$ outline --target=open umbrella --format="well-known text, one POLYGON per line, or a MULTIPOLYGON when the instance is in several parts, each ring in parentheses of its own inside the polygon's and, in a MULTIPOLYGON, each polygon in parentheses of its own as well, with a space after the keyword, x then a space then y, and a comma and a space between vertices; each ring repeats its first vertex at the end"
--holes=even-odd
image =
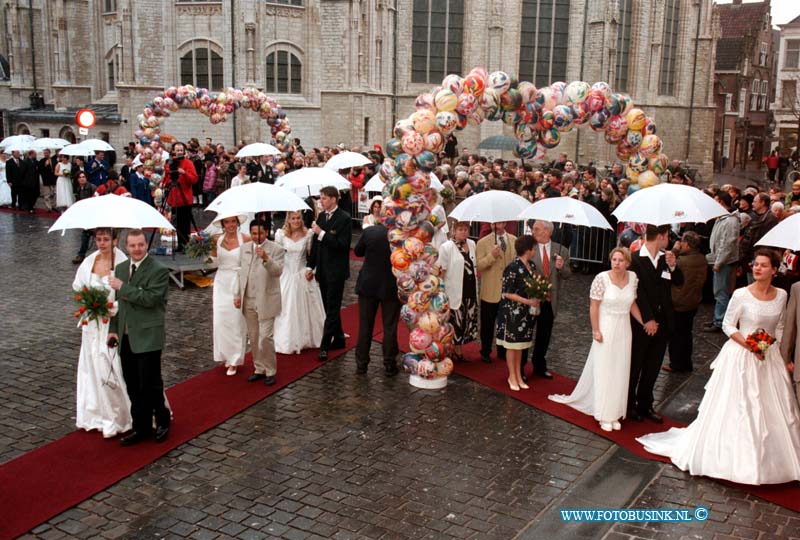
POLYGON ((795 214, 784 219, 765 234, 755 245, 788 249, 792 251, 800 251, 800 214, 795 214))
POLYGON ((329 159, 324 166, 326 168, 336 170, 345 169, 367 165, 373 163, 370 159, 357 152, 346 151, 338 154, 329 159))
MULTIPOLYGON (((382 192, 385 186, 385 183, 379 174, 376 174, 364 185, 363 190, 369 192, 382 192)), ((432 188, 437 191, 442 191, 444 187, 441 182, 432 171, 430 174, 430 183, 432 188)))
POLYGON ((52 138, 46 137, 44 138, 37 139, 31 143, 31 148, 39 152, 43 151, 47 149, 52 150, 56 150, 61 149, 71 144, 70 142, 64 139, 58 138, 52 138))
POLYGON ((29 144, 36 139, 34 136, 25 134, 26 135, 16 135, 7 137, 0 141, 0 148, 4 149, 10 146, 18 144, 29 144))
POLYGON ((81 200, 72 205, 57 219, 48 232, 70 229, 92 229, 100 227, 125 228, 153 228, 174 229, 167 219, 154 208, 146 203, 130 197, 109 194, 81 200))
POLYGON ((626 198, 612 213, 619 221, 650 224, 655 226, 680 223, 703 223, 729 212, 712 198, 694 187, 676 184, 660 184, 655 186, 639 190, 626 198))
POLYGON ((327 186, 333 186, 340 190, 344 190, 351 189, 351 183, 342 177, 332 169, 315 167, 306 167, 291 172, 278 179, 274 185, 289 189, 300 195, 313 196, 319 195, 320 189, 327 186))
POLYGON ((491 136, 486 138, 479 143, 478 148, 481 149, 510 150, 516 149, 519 141, 513 137, 499 135, 497 136, 491 136))
POLYGON ((559 223, 567 223, 578 226, 595 227, 612 230, 611 226, 600 212, 591 205, 570 197, 554 197, 538 201, 524 210, 516 219, 521 220, 535 219, 559 223))
POLYGON ((218 216, 229 216, 252 213, 275 211, 297 211, 310 209, 302 199, 291 190, 265 183, 250 183, 228 189, 213 200, 206 210, 217 212, 218 216))
POLYGON ((237 152, 236 157, 238 158, 251 157, 255 157, 267 155, 277 155, 281 153, 277 148, 270 144, 264 143, 253 143, 245 146, 237 152))
POLYGON ((71 144, 62 148, 60 151, 60 155, 75 156, 79 156, 83 157, 94 154, 94 151, 91 151, 81 145, 81 143, 77 143, 75 144, 71 144))
POLYGON ((21 154, 25 154, 30 151, 34 149, 32 145, 34 141, 22 141, 18 140, 18 141, 10 143, 7 146, 3 147, 3 153, 10 155, 13 152, 20 152, 21 154))
POLYGON ((459 221, 472 221, 493 223, 519 220, 519 215, 532 204, 526 199, 511 192, 499 190, 493 190, 470 196, 456 206, 448 216, 459 221))
POLYGON ((107 142, 99 139, 87 139, 77 144, 88 151, 87 155, 90 155, 100 151, 106 152, 107 151, 114 151, 114 147, 107 142))

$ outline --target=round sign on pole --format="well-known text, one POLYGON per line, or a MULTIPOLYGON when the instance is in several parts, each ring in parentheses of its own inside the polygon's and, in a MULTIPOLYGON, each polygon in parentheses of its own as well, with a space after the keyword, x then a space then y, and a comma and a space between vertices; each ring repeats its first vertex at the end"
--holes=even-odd
POLYGON ((77 125, 81 128, 88 129, 94 126, 96 122, 96 116, 94 112, 90 109, 85 108, 78 110, 75 117, 77 125))

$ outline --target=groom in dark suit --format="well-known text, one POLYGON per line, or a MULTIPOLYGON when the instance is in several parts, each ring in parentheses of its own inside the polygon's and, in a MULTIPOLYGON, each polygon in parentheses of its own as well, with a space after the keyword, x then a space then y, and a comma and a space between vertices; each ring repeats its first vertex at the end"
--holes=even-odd
POLYGON ((671 292, 672 285, 679 286, 683 284, 683 275, 677 263, 675 254, 671 251, 664 251, 668 246, 670 230, 670 225, 659 226, 647 225, 644 243, 639 251, 631 254, 631 269, 638 277, 637 301, 644 325, 640 325, 632 318, 632 340, 631 369, 628 394, 628 407, 627 418, 637 421, 647 418, 661 424, 664 419, 653 410, 654 399, 653 390, 659 373, 670 334, 673 311, 671 292))
POLYGON ((381 311, 384 337, 382 348, 385 376, 393 376, 398 373, 397 358, 399 351, 397 336, 397 329, 401 305, 397 292, 396 279, 393 274, 390 260, 391 250, 388 238, 388 229, 380 222, 364 229, 354 249, 355 256, 364 257, 364 262, 358 276, 356 287, 359 310, 359 330, 356 351, 356 372, 362 374, 367 372, 367 367, 370 360, 370 349, 376 315, 379 307, 381 311))
POLYGON ((154 416, 156 424, 155 439, 159 443, 168 436, 170 424, 170 413, 165 404, 163 380, 161 374, 161 353, 165 340, 165 314, 169 280, 169 273, 166 267, 147 254, 147 242, 143 230, 133 229, 127 233, 126 249, 130 258, 117 266, 114 275, 109 278, 109 284, 116 290, 119 307, 116 316, 112 317, 109 328, 109 347, 119 343, 123 374, 131 404, 133 430, 120 441, 123 446, 135 444, 151 437, 154 416))
POLYGON ((320 286, 326 315, 319 355, 320 362, 327 360, 329 349, 340 349, 345 347, 345 337, 343 332, 340 312, 345 282, 349 277, 349 257, 352 229, 351 215, 338 207, 339 192, 335 187, 327 186, 320 189, 320 202, 323 210, 311 227, 314 234, 311 251, 307 260, 307 271, 315 273, 320 286))

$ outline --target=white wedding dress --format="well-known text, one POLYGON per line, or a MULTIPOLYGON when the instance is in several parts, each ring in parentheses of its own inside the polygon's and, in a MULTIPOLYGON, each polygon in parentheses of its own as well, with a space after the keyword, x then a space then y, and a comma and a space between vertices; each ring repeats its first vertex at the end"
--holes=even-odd
POLYGON ((0 161, 0 206, 7 206, 11 205, 12 201, 11 190, 9 185, 7 181, 6 172, 6 162, 1 160, 0 161))
POLYGON ((74 204, 74 197, 72 181, 70 176, 71 168, 71 164, 59 163, 57 167, 58 176, 56 186, 56 208, 67 208, 74 204))
POLYGON ((728 340, 711 366, 713 371, 698 409, 698 417, 686 428, 673 428, 665 432, 646 435, 637 439, 648 452, 669 457, 677 467, 692 474, 724 479, 743 484, 777 484, 800 479, 800 422, 798 408, 779 348, 783 327, 787 293, 778 288, 776 298, 769 301, 757 300, 746 287, 734 291, 723 322, 723 330, 729 336, 738 331, 745 337, 761 327, 778 340, 767 351, 763 361, 732 340, 728 340))
POLYGON ((316 280, 306 281, 306 256, 313 232, 309 230, 306 236, 296 241, 292 240, 286 236, 283 230, 278 230, 275 236, 275 242, 283 247, 286 251, 283 271, 280 279, 282 300, 282 309, 280 314, 275 320, 274 331, 276 352, 287 354, 295 354, 305 349, 319 347, 322 338, 325 315, 320 289, 316 280))
POLYGON ((630 308, 635 300, 638 280, 634 272, 628 271, 628 282, 622 289, 612 283, 607 271, 600 273, 595 278, 590 289, 590 299, 601 301, 599 311, 599 329, 603 336, 602 344, 593 340, 587 360, 580 378, 571 395, 550 395, 549 400, 565 404, 602 422, 613 422, 625 417, 626 412, 631 356, 631 343, 630 308))
MULTIPOLYGON (((130 430, 132 426, 130 404, 122 371, 121 360, 116 349, 108 348, 107 343, 109 324, 98 320, 81 327, 82 331, 82 338, 77 370, 77 386, 76 427, 80 429, 101 431, 104 437, 111 437, 130 430)), ((108 277, 101 277, 91 272, 98 251, 84 259, 78 270, 73 285, 73 290, 79 290, 84 287, 106 288, 109 292, 109 301, 114 301, 114 290, 108 285, 108 277)), ((115 249, 114 262, 116 266, 127 258, 122 251, 115 249)))
POLYGON ((241 310, 234 306, 234 295, 239 277, 240 259, 240 254, 243 238, 240 232, 238 236, 239 247, 229 251, 222 247, 222 235, 217 242, 217 269, 214 280, 213 289, 213 358, 215 362, 223 363, 227 366, 241 366, 244 362, 247 332, 245 320, 241 310))

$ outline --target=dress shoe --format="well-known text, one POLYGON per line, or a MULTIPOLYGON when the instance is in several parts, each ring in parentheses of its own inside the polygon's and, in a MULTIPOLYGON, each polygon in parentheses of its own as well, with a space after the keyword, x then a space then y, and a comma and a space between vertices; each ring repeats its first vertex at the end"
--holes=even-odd
POLYGON ((366 374, 368 370, 367 366, 365 365, 357 365, 356 368, 356 374, 366 374))
POLYGON ((642 416, 638 411, 634 410, 628 410, 626 415, 627 419, 637 422, 641 422, 643 421, 643 417, 642 416))
POLYGON ((227 368, 226 375, 228 376, 232 376, 236 375, 237 371, 237 366, 230 366, 227 368))
POLYGON ((131 431, 130 433, 122 437, 120 441, 121 446, 131 446, 145 440, 149 438, 149 436, 135 431, 131 431))
POLYGON ((492 363, 491 357, 483 355, 481 357, 481 361, 488 364, 492 363))
POLYGON ((652 408, 642 414, 643 417, 648 419, 654 422, 659 424, 663 423, 663 417, 658 414, 657 414, 652 408))
POLYGON ((332 340, 330 348, 333 349, 341 349, 346 348, 346 342, 344 338, 336 340, 332 340))
POLYGON ((321 350, 320 349, 318 358, 320 362, 323 362, 327 361, 328 357, 328 351, 326 350, 321 350))
POLYGON ((257 381, 266 377, 266 374, 255 373, 251 375, 247 378, 248 383, 249 382, 253 382, 257 381))
POLYGON ((271 386, 275 384, 276 382, 276 376, 272 375, 273 376, 265 376, 264 380, 264 384, 267 386, 271 386))
POLYGON ((722 328, 718 326, 714 325, 711 326, 703 329, 703 332, 708 333, 717 333, 722 332, 722 328))
POLYGON ((553 377, 552 373, 546 370, 547 371, 541 372, 536 372, 535 375, 546 379, 553 379, 553 377))
POLYGON ((166 439, 169 433, 170 427, 168 426, 157 426, 155 431, 154 438, 156 442, 161 442, 166 439))
POLYGON ((395 365, 387 365, 384 369, 384 374, 388 377, 392 377, 398 374, 399 370, 397 366, 395 365))

